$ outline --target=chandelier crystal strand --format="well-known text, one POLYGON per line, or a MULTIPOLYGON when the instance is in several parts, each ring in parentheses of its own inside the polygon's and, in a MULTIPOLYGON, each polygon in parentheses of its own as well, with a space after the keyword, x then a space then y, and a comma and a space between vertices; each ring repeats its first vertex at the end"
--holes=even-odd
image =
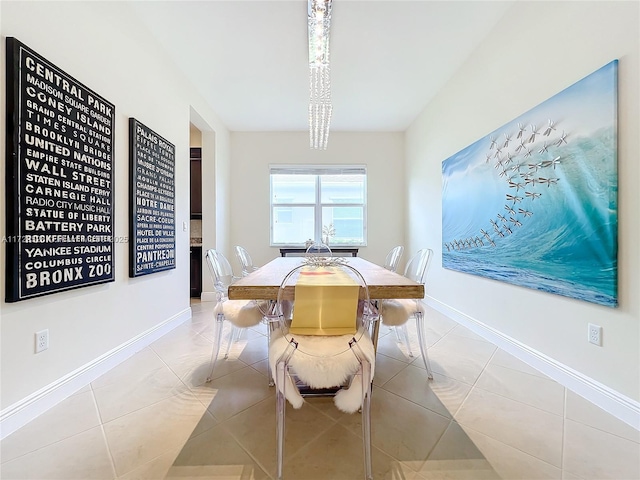
POLYGON ((331 90, 329 59, 329 35, 331 15, 331 0, 308 0, 308 20, 309 54, 310 93, 309 114, 310 149, 326 149, 327 145, 332 108, 331 101, 331 90))
POLYGON ((324 95, 322 123, 322 133, 320 142, 324 149, 326 149, 328 140, 329 130, 332 111, 330 81, 330 68, 328 64, 323 70, 323 80, 324 86, 323 91, 324 95))
POLYGON ((318 131, 319 140, 319 144, 321 148, 326 149, 326 146, 323 141, 327 118, 326 114, 327 100, 327 94, 326 90, 327 86, 325 73, 328 67, 321 67, 320 90, 321 99, 320 100, 320 110, 321 108, 319 123, 320 121, 319 133, 318 131))
POLYGON ((329 77, 329 66, 310 67, 310 91, 309 118, 310 140, 310 148, 319 149, 326 149, 328 139, 330 120, 332 110, 329 77))
POLYGON ((316 120, 317 124, 317 131, 316 133, 318 146, 315 148, 321 148, 323 149, 327 147, 322 144, 322 140, 324 132, 324 122, 325 118, 324 114, 325 110, 324 95, 325 95, 324 88, 324 67, 318 67, 318 87, 316 92, 318 97, 317 102, 317 106, 318 112, 316 120))
POLYGON ((326 149, 328 138, 331 115, 332 111, 330 87, 329 74, 329 67, 324 66, 320 67, 311 67, 310 72, 311 82, 310 80, 311 89, 309 110, 310 122, 310 144, 311 148, 320 149, 326 149))

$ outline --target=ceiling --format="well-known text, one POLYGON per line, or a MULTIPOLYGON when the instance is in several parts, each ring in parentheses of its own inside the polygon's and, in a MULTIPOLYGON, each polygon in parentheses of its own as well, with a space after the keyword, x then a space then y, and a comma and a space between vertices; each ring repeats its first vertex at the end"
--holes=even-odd
MULTIPOLYGON (((182 72, 187 76, 231 131, 294 131, 309 130, 307 113, 309 97, 306 0, 237 0, 229 1, 213 0, 209 1, 133 1, 132 8, 182 72)), ((505 13, 513 1, 349 0, 333 0, 330 49, 333 113, 330 131, 404 131, 465 61, 505 13)))

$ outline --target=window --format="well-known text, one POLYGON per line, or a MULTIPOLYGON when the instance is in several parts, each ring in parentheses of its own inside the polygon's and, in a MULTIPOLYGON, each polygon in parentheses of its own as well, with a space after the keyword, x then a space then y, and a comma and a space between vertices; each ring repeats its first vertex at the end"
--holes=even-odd
POLYGON ((271 246, 303 246, 307 240, 321 241, 324 239, 323 230, 333 226, 334 234, 329 237, 329 244, 335 246, 366 246, 366 168, 358 166, 272 166, 270 170, 271 212, 271 246))

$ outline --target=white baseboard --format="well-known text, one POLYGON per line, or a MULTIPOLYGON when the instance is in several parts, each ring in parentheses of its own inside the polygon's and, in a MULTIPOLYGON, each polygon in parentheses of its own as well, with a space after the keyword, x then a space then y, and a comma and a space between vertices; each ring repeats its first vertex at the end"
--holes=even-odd
POLYGON ((217 292, 202 292, 201 295, 201 301, 204 302, 216 302, 217 300, 217 292))
POLYGON ((154 327, 146 331, 81 367, 8 407, 0 412, 0 440, 14 432, 105 373, 187 320, 191 317, 191 308, 189 307, 154 327))
POLYGON ((522 361, 553 379, 565 387, 593 403, 612 415, 636 429, 640 430, 640 403, 575 370, 481 322, 427 295, 423 301, 428 305, 471 330, 522 361))

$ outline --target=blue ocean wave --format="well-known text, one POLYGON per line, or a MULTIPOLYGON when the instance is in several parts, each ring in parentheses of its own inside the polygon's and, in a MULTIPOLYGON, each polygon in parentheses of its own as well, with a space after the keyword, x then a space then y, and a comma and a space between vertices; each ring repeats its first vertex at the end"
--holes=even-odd
POLYGON ((511 284, 591 302, 613 307, 617 305, 617 300, 615 296, 601 291, 594 287, 589 287, 581 283, 556 277, 550 274, 546 274, 527 269, 513 267, 506 265, 493 265, 486 261, 476 259, 475 255, 465 252, 454 255, 443 254, 443 267, 449 269, 481 276, 511 284))
POLYGON ((556 183, 538 183, 521 189, 509 188, 508 182, 489 171, 491 164, 480 166, 475 179, 469 173, 465 183, 443 182, 443 267, 614 307, 617 303, 617 169, 615 158, 615 131, 613 127, 600 130, 586 137, 575 138, 568 145, 555 146, 536 158, 535 162, 546 162, 547 167, 537 172, 535 178, 554 178, 556 183), (562 158, 557 164, 549 165, 550 160, 562 158))

